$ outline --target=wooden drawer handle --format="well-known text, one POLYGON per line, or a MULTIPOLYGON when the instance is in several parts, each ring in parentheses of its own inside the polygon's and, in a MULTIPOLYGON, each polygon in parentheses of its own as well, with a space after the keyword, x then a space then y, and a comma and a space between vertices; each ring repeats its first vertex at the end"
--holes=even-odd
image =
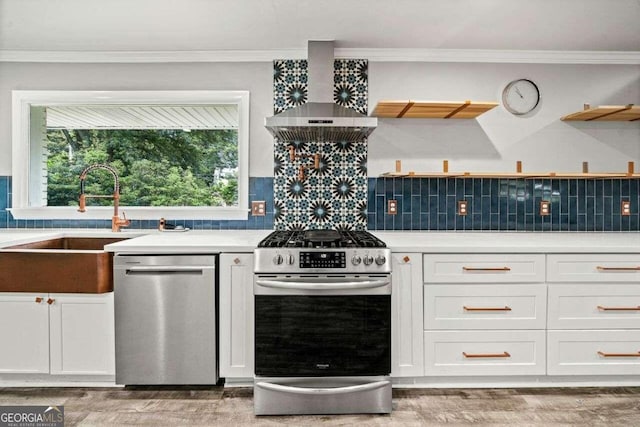
POLYGON ((466 358, 508 358, 512 356, 506 351, 502 353, 492 354, 483 354, 479 353, 479 354, 470 353, 462 352, 463 356, 466 358))
POLYGON ((468 267, 464 266, 461 268, 465 271, 479 271, 494 272, 498 272, 502 271, 506 272, 511 271, 511 268, 504 266, 506 267, 488 267, 484 268, 480 267, 468 267))
POLYGON ((640 311, 640 306, 634 307, 606 307, 598 305, 597 308, 600 311, 640 311))
POLYGON ((507 306, 501 307, 473 307, 463 306, 464 311, 503 311, 505 312, 513 310, 511 308, 507 306))
POLYGON ((411 261, 409 260, 411 260, 409 256, 404 256, 403 259, 404 262, 407 263, 411 261))
POLYGON ((47 300, 47 304, 51 305, 52 304, 55 302, 55 299, 49 298, 47 300))
POLYGON ((640 351, 636 353, 607 353, 600 351, 596 353, 602 357, 640 357, 640 351))
POLYGON ((630 267, 614 267, 598 266, 596 267, 598 271, 640 271, 640 266, 630 267))
POLYGON ((35 302, 39 304, 40 303, 44 300, 43 299, 42 297, 36 297, 35 300, 35 302))

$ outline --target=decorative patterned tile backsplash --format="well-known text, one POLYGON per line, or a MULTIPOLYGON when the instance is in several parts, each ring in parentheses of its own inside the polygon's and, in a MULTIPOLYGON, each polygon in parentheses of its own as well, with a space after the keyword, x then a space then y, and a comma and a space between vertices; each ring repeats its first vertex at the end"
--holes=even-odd
POLYGON ((442 230, 543 231, 640 231, 640 179, 617 180, 609 179, 488 179, 421 178, 368 178, 368 230, 442 230), (386 213, 388 200, 396 200, 398 204, 398 215, 390 215, 386 213), (550 201, 550 215, 540 216, 540 204, 543 200, 550 201), (458 203, 465 199, 468 207, 467 216, 457 215, 458 203), (628 200, 631 206, 630 215, 624 217, 621 213, 623 200, 628 200))
MULTIPOLYGON (((334 228, 365 229, 367 222, 366 204, 367 196, 367 141, 356 143, 342 141, 294 142, 295 154, 303 157, 290 161, 289 144, 274 139, 274 209, 276 229, 313 229, 334 228), (298 174, 300 165, 312 165, 312 155, 320 154, 320 169, 305 169, 305 179, 299 179, 298 174)), ((367 60, 334 60, 334 102, 367 115, 367 95, 368 91, 367 60)), ((275 60, 274 65, 274 113, 278 113, 307 102, 307 60, 275 60)))

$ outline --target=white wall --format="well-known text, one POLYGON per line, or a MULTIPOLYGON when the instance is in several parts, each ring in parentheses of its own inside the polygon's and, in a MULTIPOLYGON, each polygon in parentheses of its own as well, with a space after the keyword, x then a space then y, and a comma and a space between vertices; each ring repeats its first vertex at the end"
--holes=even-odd
MULTIPOLYGON (((440 171, 443 158, 450 160, 450 171, 514 171, 516 160, 523 160, 524 171, 581 171, 581 161, 589 161, 591 171, 626 171, 627 161, 635 161, 640 170, 640 121, 631 123, 560 122, 560 116, 580 110, 585 102, 593 105, 640 103, 640 65, 554 65, 370 62, 369 67, 369 109, 373 109, 377 101, 387 99, 438 100, 500 100, 502 88, 513 79, 524 77, 537 81, 542 93, 542 103, 533 116, 524 118, 511 115, 500 106, 474 120, 410 119, 380 119, 378 128, 369 139, 369 176, 394 170, 396 158, 403 161, 403 170, 440 171)), ((141 64, 84 64, 0 63, 0 175, 11 175, 11 90, 59 89, 80 90, 133 90, 210 89, 249 90, 251 94, 250 126, 250 176, 272 176, 273 139, 263 126, 265 116, 272 115, 272 67, 270 62, 255 63, 141 64)))
POLYGON ((272 66, 270 62, 255 63, 146 64, 67 64, 45 63, 0 63, 0 175, 11 175, 11 90, 194 90, 198 89, 215 90, 249 90, 251 103, 250 114, 250 176, 273 176, 273 139, 264 127, 264 117, 273 114, 272 66))
POLYGON ((501 101, 501 91, 509 81, 519 78, 530 78, 538 84, 542 95, 541 106, 529 117, 512 116, 501 105, 474 120, 412 119, 379 119, 379 126, 369 138, 368 176, 395 170, 395 159, 402 160, 403 170, 442 172, 442 159, 449 159, 449 171, 515 171, 516 160, 522 160, 524 171, 547 172, 580 172, 583 160, 590 163, 590 171, 611 172, 626 172, 628 161, 636 161, 636 170, 640 170, 640 121, 629 123, 605 122, 562 122, 559 117, 581 110, 584 103, 595 105, 640 103, 640 65, 554 65, 435 63, 392 63, 374 62, 369 64, 369 108, 371 112, 379 100, 452 100, 501 101))

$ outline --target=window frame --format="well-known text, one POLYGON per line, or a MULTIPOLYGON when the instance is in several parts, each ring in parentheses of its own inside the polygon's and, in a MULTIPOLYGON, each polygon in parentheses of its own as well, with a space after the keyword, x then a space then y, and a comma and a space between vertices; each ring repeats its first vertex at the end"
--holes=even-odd
POLYGON ((232 103, 238 105, 239 120, 238 133, 238 207, 170 207, 121 206, 120 210, 126 212, 127 218, 139 220, 157 219, 163 217, 178 219, 242 220, 248 219, 249 165, 249 91, 204 90, 118 91, 87 91, 13 90, 12 95, 12 206, 9 210, 15 219, 112 219, 113 207, 91 206, 83 213, 78 212, 75 206, 31 206, 29 200, 31 165, 30 114, 31 106, 53 105, 102 104, 120 104, 139 105, 160 104, 166 105, 197 104, 215 104, 232 103))

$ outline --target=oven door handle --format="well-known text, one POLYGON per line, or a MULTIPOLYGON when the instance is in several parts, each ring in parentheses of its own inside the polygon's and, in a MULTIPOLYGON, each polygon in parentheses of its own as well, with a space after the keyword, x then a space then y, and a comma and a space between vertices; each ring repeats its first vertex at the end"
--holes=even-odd
POLYGON ((390 284, 389 280, 373 280, 351 281, 329 282, 302 282, 299 280, 294 281, 272 280, 267 280, 259 279, 255 281, 257 285, 269 288, 303 290, 338 290, 361 289, 371 289, 386 286, 390 284))
POLYGON ((257 382, 255 386, 268 390, 294 394, 317 395, 330 395, 363 392, 373 390, 384 387, 389 385, 391 381, 383 380, 369 383, 351 386, 330 388, 317 388, 295 387, 265 382, 257 382))

